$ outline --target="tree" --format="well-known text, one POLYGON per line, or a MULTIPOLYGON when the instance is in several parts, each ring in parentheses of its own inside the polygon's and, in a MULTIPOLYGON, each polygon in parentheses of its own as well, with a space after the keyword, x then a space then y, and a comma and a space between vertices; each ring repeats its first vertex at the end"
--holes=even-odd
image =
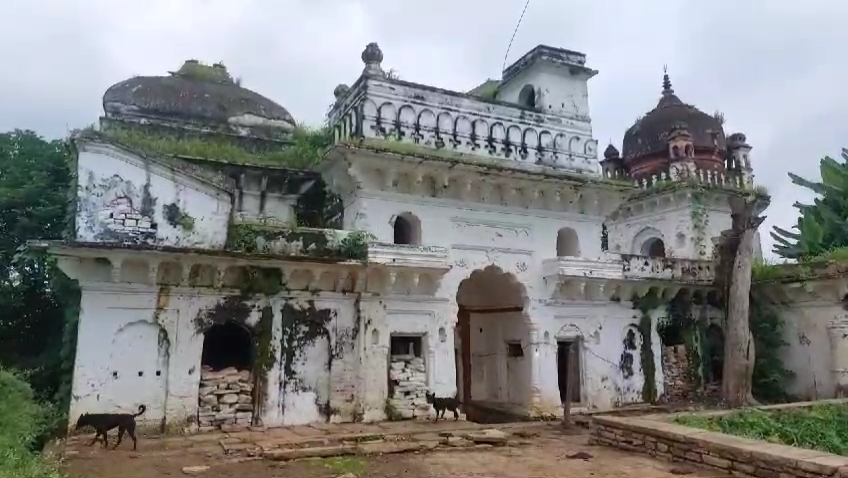
POLYGON ((725 340, 722 388, 722 397, 728 405, 736 407, 755 403, 752 392, 753 377, 756 360, 756 347, 749 323, 749 317, 751 282, 756 231, 765 218, 759 215, 763 209, 763 198, 752 194, 743 196, 735 196, 730 199, 732 223, 731 229, 723 232, 718 245, 718 264, 716 275, 718 289, 725 301, 725 340))
POLYGON ((31 131, 16 131, 0 134, 0 311, 0 365, 27 371, 34 390, 43 395, 53 395, 58 388, 59 358, 65 326, 64 311, 69 304, 57 295, 57 290, 72 290, 67 278, 60 273, 48 258, 33 258, 19 253, 30 239, 61 239, 66 224, 68 197, 71 175, 68 165, 69 150, 63 141, 47 141, 31 131))
POLYGON ((792 227, 798 232, 788 231, 775 226, 770 235, 776 242, 772 251, 784 258, 802 259, 818 255, 840 247, 848 246, 848 183, 848 149, 842 148, 843 163, 828 157, 823 158, 820 163, 821 182, 812 182, 792 173, 788 173, 793 183, 810 190, 819 195, 811 206, 796 202, 794 205, 801 213, 796 225, 792 227))

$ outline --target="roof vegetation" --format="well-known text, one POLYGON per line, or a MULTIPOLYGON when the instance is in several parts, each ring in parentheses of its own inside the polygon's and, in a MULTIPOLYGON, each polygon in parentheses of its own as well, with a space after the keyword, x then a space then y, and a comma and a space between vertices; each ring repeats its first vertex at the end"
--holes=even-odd
POLYGON ((210 65, 201 62, 197 60, 192 59, 186 61, 179 70, 171 74, 195 80, 220 83, 233 84, 239 83, 229 74, 225 65, 221 62, 210 65))
MULTIPOLYGON (((143 153, 160 156, 208 160, 247 165, 283 167, 297 169, 309 169, 319 161, 326 150, 333 142, 332 132, 325 128, 315 129, 299 125, 292 133, 289 141, 277 143, 278 146, 249 148, 234 140, 228 140, 212 135, 195 135, 171 133, 158 129, 121 126, 113 124, 100 130, 99 135, 118 144, 137 150, 143 153)), ((275 144, 270 142, 262 142, 268 144, 275 144)))

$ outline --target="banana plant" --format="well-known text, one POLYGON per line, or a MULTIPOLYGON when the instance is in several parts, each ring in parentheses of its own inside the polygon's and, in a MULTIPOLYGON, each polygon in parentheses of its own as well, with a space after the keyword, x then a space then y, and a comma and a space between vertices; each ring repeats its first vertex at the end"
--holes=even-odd
POLYGON ((788 174, 793 183, 813 191, 818 196, 812 204, 794 203, 794 207, 799 210, 800 216, 792 231, 776 227, 770 234, 775 241, 773 252, 782 257, 792 259, 801 259, 821 254, 835 248, 848 246, 848 182, 848 149, 842 148, 842 163, 827 156, 820 161, 820 173, 822 180, 818 182, 813 182, 791 173, 788 174))

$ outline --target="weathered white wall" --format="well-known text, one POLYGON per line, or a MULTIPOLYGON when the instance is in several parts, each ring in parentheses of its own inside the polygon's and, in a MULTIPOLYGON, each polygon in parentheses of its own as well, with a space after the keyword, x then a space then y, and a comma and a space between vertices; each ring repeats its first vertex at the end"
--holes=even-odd
POLYGON ((457 260, 465 253, 483 252, 492 248, 525 257, 536 256, 539 260, 556 256, 557 233, 561 228, 568 227, 574 229, 579 239, 579 249, 582 257, 597 257, 601 255, 601 233, 603 218, 599 216, 488 205, 463 203, 449 199, 416 197, 391 193, 369 192, 361 195, 350 203, 345 210, 345 229, 366 229, 377 237, 377 241, 392 243, 394 219, 400 214, 411 213, 418 218, 421 224, 421 244, 453 248, 457 260))
POLYGON ((836 394, 836 383, 832 370, 834 366, 831 343, 828 330, 828 323, 835 318, 845 314, 840 303, 827 301, 804 301, 778 307, 780 318, 784 320, 783 331, 783 340, 788 344, 781 354, 786 368, 795 372, 795 379, 790 383, 787 391, 801 400, 810 400, 834 398, 836 394))
POLYGON ((713 250, 712 238, 719 237, 722 231, 730 228, 731 224, 729 209, 709 208, 704 215, 703 226, 696 225, 693 219, 692 205, 685 202, 671 207, 658 209, 607 222, 610 252, 643 255, 642 249, 646 242, 653 238, 660 238, 665 245, 666 257, 701 259, 711 259, 713 250))
MULTIPOLYGON (((629 403, 642 401, 642 387, 645 377, 640 358, 641 334, 636 333, 636 349, 634 356, 633 376, 628 379, 623 376, 620 365, 624 339, 628 330, 637 327, 642 313, 632 308, 631 302, 598 302, 568 303, 546 306, 539 318, 539 376, 541 380, 541 408, 548 413, 555 413, 560 405, 560 396, 557 371, 557 342, 578 339, 580 344, 581 406, 602 409, 629 403)), ((652 311, 652 325, 651 342, 655 366, 654 380, 658 396, 663 393, 660 338, 656 330, 656 318, 663 314, 662 310, 652 311)))
MULTIPOLYGON (((568 323, 586 333, 581 357, 583 405, 594 408, 609 408, 620 403, 641 401, 643 377, 637 349, 634 376, 625 380, 618 369, 626 328, 638 323, 638 311, 633 310, 630 303, 600 302, 567 302, 561 306, 546 306, 546 294, 550 294, 541 276, 541 261, 556 256, 557 230, 569 226, 578 234, 580 255, 584 257, 602 257, 600 238, 603 219, 599 216, 522 209, 476 204, 459 204, 448 199, 411 197, 397 194, 361 191, 346 211, 347 228, 368 230, 383 242, 393 242, 393 220, 398 214, 411 213, 421 221, 421 244, 449 247, 453 268, 444 276, 437 296, 449 304, 439 318, 449 338, 454 336, 457 294, 462 282, 475 271, 494 265, 517 279, 523 303, 499 303, 499 292, 477 298, 472 306, 524 306, 530 321, 538 330, 539 343, 535 344, 521 316, 511 318, 505 329, 525 346, 525 360, 515 360, 518 371, 511 375, 518 384, 506 384, 506 342, 514 338, 494 333, 501 328, 486 329, 490 336, 483 342, 472 342, 480 354, 489 355, 488 347, 498 352, 500 364, 491 368, 499 373, 495 381, 475 376, 472 381, 472 394, 475 400, 494 397, 496 401, 528 403, 534 372, 540 389, 543 409, 551 413, 561 412, 556 365, 556 337, 568 323), (548 340, 541 339, 547 331, 548 340)), ((453 396, 456 392, 457 363, 456 352, 451 342, 437 357, 436 374, 431 386, 438 396, 453 396)), ((662 394, 661 348, 659 338, 655 330, 652 345, 655 357, 657 392, 662 394)), ((427 326, 429 313, 424 312, 416 323, 431 330, 437 325, 427 326)), ((375 373, 374 382, 385 381, 385 375, 375 373)), ((484 319, 491 325, 490 317, 484 319)))
POLYGON ((114 146, 94 143, 80 143, 79 147, 78 168, 77 240, 132 242, 184 247, 220 248, 225 244, 231 205, 229 196, 226 192, 211 185, 164 166, 139 157, 114 146), (174 204, 193 221, 193 228, 169 224, 165 217, 165 205, 174 204))
POLYGON ((548 63, 536 63, 528 67, 499 87, 497 99, 519 104, 519 94, 525 85, 532 85, 541 95, 535 102, 543 113, 569 116, 575 118, 583 119, 574 123, 586 128, 587 132, 591 135, 588 83, 585 77, 572 75, 566 67, 562 66, 558 67, 548 63))
MULTIPOLYGON (((197 321, 212 309, 236 318, 237 312, 220 308, 224 298, 237 293, 232 291, 205 292, 199 289, 156 288, 130 284, 115 284, 83 287, 70 415, 72 422, 82 413, 134 412, 142 403, 149 408, 139 421, 151 425, 160 425, 163 416, 171 426, 184 426, 197 412, 203 337, 197 321)), ((275 345, 274 363, 267 371, 267 390, 262 419, 267 426, 307 423, 326 419, 326 403, 334 420, 351 421, 355 407, 357 357, 355 300, 342 294, 324 293, 316 296, 310 295, 271 298, 246 302, 244 323, 252 327, 257 324, 263 307, 270 306, 273 312, 271 343, 275 345), (286 347, 285 334, 293 330, 292 324, 302 323, 309 310, 326 314, 328 335, 304 344, 300 337, 295 340, 302 346, 294 350, 286 347), (289 375, 283 365, 288 358, 292 363, 289 375), (288 316, 284 327, 283 314, 288 316)))

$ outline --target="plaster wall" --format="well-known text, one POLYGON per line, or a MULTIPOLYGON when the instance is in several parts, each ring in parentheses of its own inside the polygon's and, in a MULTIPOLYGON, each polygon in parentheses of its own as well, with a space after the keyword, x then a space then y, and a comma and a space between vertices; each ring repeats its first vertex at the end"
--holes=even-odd
POLYGON ((643 248, 650 239, 657 238, 661 239, 665 245, 666 257, 701 259, 711 259, 713 250, 712 238, 719 237, 721 232, 731 227, 729 210, 707 209, 702 232, 694 223, 692 209, 688 204, 675 207, 658 209, 650 213, 634 215, 615 221, 607 222, 609 246, 611 252, 628 254, 645 255, 643 248), (706 255, 701 255, 702 250, 706 255), (695 244, 700 240, 700 244, 695 244))
POLYGON ((536 100, 537 108, 544 113, 562 115, 582 119, 587 132, 591 133, 588 84, 586 77, 573 75, 569 72, 568 67, 539 62, 529 66, 507 82, 501 85, 498 91, 497 99, 514 103, 520 105, 519 96, 523 88, 527 85, 532 85, 537 92, 541 93, 536 100))
POLYGON ((229 195, 223 190, 162 165, 137 156, 111 145, 87 143, 79 145, 77 173, 78 177, 78 195, 76 219, 76 240, 91 242, 110 241, 219 249, 225 244, 231 205, 229 195), (165 218, 169 207, 189 218, 173 225, 165 218))
POLYGON ((578 236, 580 257, 599 257, 601 253, 601 233, 603 220, 600 216, 479 204, 462 203, 454 200, 439 198, 424 198, 392 193, 363 191, 345 207, 345 229, 360 229, 369 231, 381 242, 393 243, 394 220, 399 214, 410 213, 417 217, 421 225, 420 245, 450 247, 456 262, 465 254, 492 250, 517 257, 522 256, 527 267, 534 267, 533 262, 556 256, 557 232, 564 227, 572 228, 578 236))
MULTIPOLYGON (((534 320, 538 322, 538 341, 534 346, 534 353, 538 354, 538 371, 540 391, 540 408, 548 413, 561 414, 561 404, 557 366, 557 342, 578 340, 579 346, 579 369, 581 396, 580 405, 588 408, 606 409, 625 404, 643 401, 642 390, 645 378, 645 373, 641 359, 641 335, 637 329, 641 312, 632 308, 631 302, 588 302, 554 303, 544 306, 534 320), (627 377, 621 368, 622 354, 625 350, 623 344, 629 330, 636 331, 636 351, 628 351, 632 356, 632 376, 627 377)), ((656 329, 657 318, 665 312, 661 308, 652 312, 651 348, 654 359, 654 380, 658 397, 663 394, 664 384, 661 363, 661 342, 656 329)))
POLYGON ((149 409, 139 420, 149 426, 161 426, 164 417, 166 425, 182 427, 191 422, 197 413, 204 323, 226 317, 256 329, 263 308, 269 307, 273 314, 270 335, 273 353, 272 365, 267 368, 263 382, 267 388, 261 418, 266 426, 302 424, 327 419, 351 421, 355 409, 357 354, 357 325, 353 299, 332 293, 304 296, 279 296, 241 303, 237 307, 222 305, 238 291, 219 291, 207 293, 200 289, 158 288, 128 284, 83 286, 70 414, 72 423, 82 413, 134 412, 142 403, 149 409), (309 320, 323 320, 326 331, 315 337, 305 332, 309 320))
POLYGON ((385 400, 388 395, 389 352, 391 335, 418 336, 422 338, 422 351, 425 361, 428 389, 438 396, 451 396, 455 392, 453 334, 455 316, 449 315, 449 301, 424 297, 406 296, 388 296, 383 298, 367 297, 360 300, 360 314, 363 324, 361 375, 363 386, 360 392, 365 421, 385 420, 385 400))
POLYGON ((828 323, 835 318, 846 314, 839 302, 818 301, 816 302, 796 302, 778 308, 779 315, 783 322, 783 339, 787 344, 781 354, 785 367, 795 373, 795 378, 790 383, 787 391, 800 400, 814 400, 832 398, 836 397, 836 382, 832 371, 834 367, 831 343, 828 330, 828 323))
MULTIPOLYGON (((624 337, 628 328, 639 322, 637 313, 629 303, 601 302, 566 302, 548 306, 550 293, 542 278, 541 261, 556 256, 557 230, 569 226, 578 234, 580 256, 601 257, 600 241, 602 218, 596 216, 480 205, 461 205, 453 201, 436 198, 415 198, 397 194, 360 191, 346 211, 347 229, 367 229, 382 242, 393 242, 393 219, 401 213, 412 212, 421 222, 420 244, 448 247, 453 267, 445 276, 436 295, 447 304, 439 316, 449 338, 455 335, 455 316, 458 305, 475 307, 524 306, 528 319, 518 317, 511 319, 495 318, 496 327, 487 327, 482 341, 473 341, 474 355, 490 357, 482 372, 473 368, 472 385, 473 398, 528 404, 534 381, 541 394, 541 408, 550 413, 561 413, 556 356, 556 337, 568 333, 580 335, 581 343, 582 404, 592 408, 610 408, 619 404, 641 401, 643 378, 638 342, 634 360, 634 374, 625 379, 619 369, 624 337), (456 298, 461 286, 472 273, 493 266, 515 277, 514 290, 520 298, 518 303, 502 301, 508 294, 498 290, 456 298), (509 361, 511 381, 507 382, 506 341, 520 340, 526 357, 509 361), (537 330, 537 339, 530 333, 534 326, 537 330)), ((437 353, 435 378, 431 389, 440 396, 454 396, 457 391, 457 342, 437 353)), ((652 345, 655 360, 657 392, 662 394, 661 347, 659 337, 654 329, 652 345)), ((386 381, 381 371, 374 376, 375 388, 378 380, 386 381)), ((486 324, 492 326, 491 314, 486 314, 486 324)), ((386 367, 384 357, 374 364, 386 367)), ((376 407, 376 393, 369 403, 376 407)), ((472 330, 479 331, 480 327, 472 324, 472 330)), ((472 318, 473 323, 485 319, 472 318)))

